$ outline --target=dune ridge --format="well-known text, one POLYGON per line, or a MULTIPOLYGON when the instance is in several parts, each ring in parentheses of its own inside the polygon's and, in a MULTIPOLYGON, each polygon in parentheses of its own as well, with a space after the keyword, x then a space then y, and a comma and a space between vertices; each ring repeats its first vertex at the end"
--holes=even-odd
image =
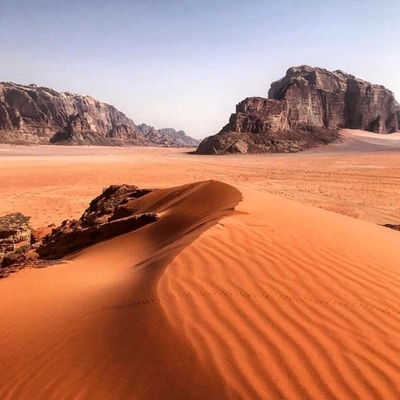
MULTIPOLYGON (((158 305, 162 299, 157 297, 156 288, 159 279, 171 259, 184 247, 221 218, 230 213, 241 199, 240 191, 230 186, 216 181, 208 181, 154 192, 126 205, 160 212, 160 220, 139 230, 99 244, 67 257, 65 264, 43 270, 27 270, 0 283, 1 302, 0 319, 1 332, 9 332, 1 338, 0 355, 1 362, 0 379, 0 398, 5 399, 29 398, 31 393, 36 393, 37 398, 105 398, 137 398, 138 392, 149 386, 149 380, 153 380, 153 398, 169 398, 164 388, 170 385, 172 376, 178 375, 174 388, 180 387, 182 393, 188 390, 183 383, 191 379, 193 375, 182 378, 172 370, 169 376, 167 364, 173 364, 173 354, 152 360, 154 364, 143 358, 141 351, 152 342, 151 357, 156 357, 155 348, 162 347, 159 351, 165 353, 165 343, 160 346, 151 336, 160 329, 171 350, 177 347, 186 348, 185 339, 173 332, 169 334, 168 323, 162 323, 164 317, 158 305), (128 380, 143 369, 147 370, 146 377, 133 383, 128 380), (162 385, 154 385, 154 381, 165 375, 169 383, 162 385), (114 378, 123 371, 125 375, 119 386, 114 378), (153 305, 150 314, 142 305, 153 305), (112 369, 113 362, 121 367, 112 373, 112 369), (163 373, 153 366, 157 364, 163 366, 163 373), (103 376, 110 376, 110 383, 104 381, 103 376), (114 316, 115 311, 124 313, 114 316)), ((204 386, 208 388, 213 378, 198 367, 198 381, 208 377, 204 386)), ((196 357, 191 357, 186 361, 192 365, 192 374, 196 371, 196 357)), ((221 390, 215 385, 216 394, 221 390)))

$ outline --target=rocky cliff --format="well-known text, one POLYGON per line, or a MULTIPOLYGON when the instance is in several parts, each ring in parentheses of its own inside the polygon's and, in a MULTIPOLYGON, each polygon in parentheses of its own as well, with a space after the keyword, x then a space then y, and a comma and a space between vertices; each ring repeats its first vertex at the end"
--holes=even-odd
MULTIPOLYGON (((50 144, 77 145, 84 144, 107 145, 149 145, 164 146, 167 140, 156 141, 157 138, 147 137, 141 132, 131 119, 111 105, 99 101, 89 96, 84 96, 67 92, 58 92, 52 89, 35 85, 26 86, 8 82, 0 82, 0 142, 4 143, 37 144, 50 144)), ((168 146, 182 146, 172 138, 168 142, 168 146)))
POLYGON ((378 133, 390 133, 398 130, 400 123, 400 107, 391 91, 380 85, 375 85, 338 70, 331 72, 325 69, 306 66, 291 67, 282 79, 273 83, 268 93, 268 98, 250 97, 240 102, 236 107, 236 113, 231 115, 229 122, 218 134, 203 140, 196 152, 200 154, 214 154, 276 151, 281 152, 292 152, 333 141, 338 138, 337 128, 362 129, 378 133))

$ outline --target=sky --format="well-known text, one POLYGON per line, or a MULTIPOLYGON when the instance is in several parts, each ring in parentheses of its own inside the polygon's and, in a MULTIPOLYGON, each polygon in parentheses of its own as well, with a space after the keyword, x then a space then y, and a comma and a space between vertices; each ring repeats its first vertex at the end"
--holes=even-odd
POLYGON ((340 69, 370 82, 384 85, 395 93, 396 98, 400 101, 400 0, 394 0, 229 0, 27 0, 0 0, 0 80, 50 87, 58 91, 67 91, 91 96, 113 105, 132 119, 136 124, 145 123, 159 128, 168 127, 185 130, 188 135, 199 138, 215 134, 226 124, 237 103, 249 96, 266 96, 271 83, 283 77, 289 67, 306 64, 333 70, 340 69))

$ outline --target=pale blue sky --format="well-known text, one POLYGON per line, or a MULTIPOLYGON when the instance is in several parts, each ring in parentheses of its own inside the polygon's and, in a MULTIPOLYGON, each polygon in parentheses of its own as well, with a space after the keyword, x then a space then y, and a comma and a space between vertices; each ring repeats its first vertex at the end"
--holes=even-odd
POLYGON ((392 90, 400 101, 400 0, 264 0, 237 1, 233 0, 163 0, 0 0, 0 80, 26 84, 34 83, 59 90, 87 94, 114 105, 138 123, 144 122, 157 127, 172 127, 185 130, 188 134, 199 138, 217 133, 235 110, 236 103, 248 96, 266 96, 271 82, 282 77, 290 66, 305 64, 331 69, 341 69, 373 83, 382 84, 392 90))

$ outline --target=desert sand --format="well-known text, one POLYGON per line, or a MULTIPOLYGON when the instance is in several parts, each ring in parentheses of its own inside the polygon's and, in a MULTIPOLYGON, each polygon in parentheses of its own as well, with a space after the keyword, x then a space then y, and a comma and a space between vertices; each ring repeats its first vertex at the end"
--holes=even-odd
POLYGON ((26 269, 0 281, 0 399, 400 399, 400 233, 378 225, 386 223, 400 223, 400 141, 394 136, 377 140, 359 132, 345 131, 343 143, 298 154, 279 154, 254 156, 195 156, 178 149, 70 147, 0 147, 0 215, 17 210, 31 216, 34 228, 79 217, 90 201, 110 184, 128 183, 144 187, 164 188, 140 199, 141 210, 158 210, 161 219, 136 231, 92 246, 65 258, 61 264, 39 269, 26 269))

